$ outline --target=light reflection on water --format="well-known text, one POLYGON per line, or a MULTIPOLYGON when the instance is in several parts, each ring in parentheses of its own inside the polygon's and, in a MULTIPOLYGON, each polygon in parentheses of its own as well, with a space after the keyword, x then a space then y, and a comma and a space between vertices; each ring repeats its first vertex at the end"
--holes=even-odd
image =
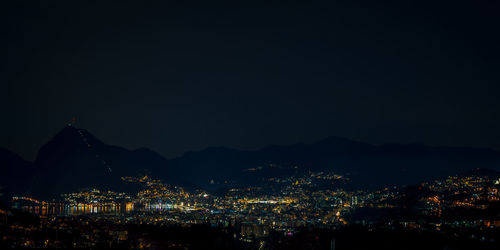
POLYGON ((69 216, 89 214, 114 214, 116 215, 125 213, 129 213, 133 211, 134 207, 132 203, 126 203, 124 204, 108 204, 104 205, 98 204, 77 204, 73 205, 63 204, 51 204, 37 205, 23 206, 20 208, 24 211, 32 213, 41 216, 69 216))
POLYGON ((49 216, 73 216, 89 214, 105 214, 116 215, 134 212, 145 212, 162 213, 174 209, 179 209, 188 210, 190 209, 182 205, 177 205, 166 203, 147 203, 134 205, 131 201, 126 203, 93 204, 69 204, 57 203, 32 205, 16 206, 22 210, 37 215, 44 217, 49 216))
POLYGON ((65 204, 46 204, 18 206, 21 210, 40 216, 72 216, 90 214, 107 214, 116 215, 130 213, 136 211, 162 213, 173 209, 186 208, 182 206, 163 203, 147 203, 136 206, 131 202, 118 204, 114 203, 108 204, 71 204, 73 205, 65 204))

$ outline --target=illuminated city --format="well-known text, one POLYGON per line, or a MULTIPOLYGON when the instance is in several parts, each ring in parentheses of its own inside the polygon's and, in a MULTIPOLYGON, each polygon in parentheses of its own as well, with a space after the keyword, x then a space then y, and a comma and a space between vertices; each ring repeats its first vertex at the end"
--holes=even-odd
MULTIPOLYGON (((9 245, 17 247, 57 247, 66 244, 56 239, 44 238, 36 239, 34 235, 43 228, 51 228, 73 234, 75 229, 85 225, 104 223, 115 231, 111 231, 108 238, 95 241, 99 234, 91 231, 71 243, 73 247, 95 247, 101 244, 118 247, 143 248, 155 243, 145 238, 130 238, 128 230, 132 225, 173 226, 187 227, 208 225, 211 227, 234 231, 233 238, 249 246, 266 246, 271 233, 280 234, 284 237, 291 237, 300 230, 308 227, 334 229, 355 225, 359 225, 370 230, 393 229, 398 226, 401 230, 438 232, 444 230, 453 230, 460 237, 469 236, 468 231, 478 231, 473 235, 478 240, 496 247, 496 237, 487 230, 500 231, 500 217, 488 215, 489 208, 500 201, 500 178, 493 179, 487 176, 473 175, 460 177, 456 176, 424 183, 412 187, 394 186, 369 192, 360 190, 348 191, 341 188, 331 189, 318 189, 318 185, 324 181, 337 182, 348 182, 349 180, 341 175, 322 172, 310 172, 304 175, 292 176, 285 178, 268 178, 263 181, 262 185, 242 188, 231 188, 223 195, 213 195, 201 190, 186 191, 182 188, 164 184, 160 181, 146 175, 121 177, 124 182, 137 184, 141 187, 136 194, 129 194, 93 189, 75 193, 63 194, 58 202, 46 202, 27 197, 12 197, 13 207, 41 216, 40 228, 18 226, 11 228, 10 236, 4 236, 9 245), (394 214, 386 218, 379 218, 362 215, 377 210, 390 211, 394 214), (478 213, 466 218, 459 212, 464 209, 478 213), (410 198, 410 189, 419 190, 419 195, 410 198), (411 208, 405 207, 407 198, 415 202, 411 208), (14 235, 22 232, 27 236, 16 239, 14 235), (410 214, 404 214, 400 211, 415 209, 410 214)), ((190 247, 184 242, 171 241, 172 246, 190 247)), ((2 209, 2 214, 8 213, 2 209)))
POLYGON ((2 56, 0 100, 0 249, 84 249, 277 250, 500 250, 500 31, 500 1, 379 1, 367 0, 345 1, 96 1, 20 0, 2 2, 2 56))

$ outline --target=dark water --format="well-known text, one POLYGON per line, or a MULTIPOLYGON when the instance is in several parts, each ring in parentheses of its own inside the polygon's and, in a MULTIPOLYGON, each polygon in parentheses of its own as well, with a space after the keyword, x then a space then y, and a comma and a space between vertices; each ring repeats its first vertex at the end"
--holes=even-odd
POLYGON ((107 204, 103 205, 85 204, 72 205, 64 204, 50 204, 38 205, 20 206, 19 208, 24 211, 29 212, 41 216, 69 216, 89 214, 120 214, 132 212, 134 209, 133 203, 128 203, 126 204, 107 204))

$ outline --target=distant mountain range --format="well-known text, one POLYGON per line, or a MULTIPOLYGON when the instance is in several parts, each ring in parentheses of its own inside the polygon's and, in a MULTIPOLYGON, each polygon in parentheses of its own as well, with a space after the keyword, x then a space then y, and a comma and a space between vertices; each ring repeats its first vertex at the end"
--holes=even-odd
POLYGON ((421 145, 408 145, 390 144, 378 146, 339 137, 330 137, 312 144, 305 144, 301 143, 290 146, 272 146, 255 151, 243 151, 226 148, 210 148, 196 152, 189 152, 180 157, 168 161, 171 169, 183 170, 185 175, 190 177, 189 181, 207 188, 208 179, 212 178, 219 182, 230 179, 249 180, 252 175, 258 175, 260 171, 266 177, 265 172, 280 166, 282 171, 278 171, 278 174, 290 174, 295 166, 305 170, 318 171, 332 171, 350 177, 352 187, 371 188, 376 188, 389 185, 414 184, 427 180, 458 174, 473 169, 490 169, 495 171, 500 169, 500 152, 494 150, 482 148, 448 147, 433 147, 421 145), (243 170, 261 166, 260 170, 249 172, 243 170))
POLYGON ((92 187, 120 191, 128 191, 132 188, 123 183, 120 177, 148 173, 163 180, 168 183, 188 187, 201 187, 209 190, 224 186, 243 185, 250 185, 258 182, 260 177, 285 176, 302 171, 332 171, 349 177, 353 187, 374 188, 389 185, 410 184, 476 169, 500 170, 500 152, 491 149, 454 147, 433 147, 421 145, 406 145, 392 144, 377 146, 338 137, 330 137, 312 144, 301 143, 289 146, 272 146, 254 151, 245 151, 221 147, 215 147, 195 152, 187 152, 183 156, 172 159, 167 159, 146 148, 131 150, 105 144, 86 130, 68 125, 39 150, 36 160, 32 163, 24 160, 16 154, 0 148, 0 163, 1 169, 0 184, 4 198, 13 195, 31 195, 42 198, 57 198, 60 193, 72 192, 82 188, 92 187))

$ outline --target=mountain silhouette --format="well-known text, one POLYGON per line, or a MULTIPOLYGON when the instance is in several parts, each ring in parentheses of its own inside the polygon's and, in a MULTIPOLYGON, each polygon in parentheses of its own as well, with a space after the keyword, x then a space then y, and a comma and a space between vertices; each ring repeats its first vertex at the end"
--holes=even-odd
POLYGON ((0 193, 2 194, 0 197, 0 201, 8 201, 11 195, 16 195, 17 192, 26 188, 29 184, 29 180, 34 169, 34 165, 31 163, 23 159, 18 155, 4 148, 0 148, 0 193))
POLYGON ((413 144, 408 145, 390 144, 378 146, 339 137, 330 137, 312 144, 305 144, 301 143, 289 146, 272 146, 254 151, 243 151, 226 148, 211 148, 196 152, 190 152, 169 161, 170 168, 184 170, 183 175, 188 177, 188 180, 205 188, 210 188, 209 181, 214 180, 223 184, 225 180, 236 179, 244 183, 250 183, 252 178, 260 177, 257 172, 269 171, 277 166, 283 166, 280 175, 290 175, 294 173, 296 168, 315 171, 332 171, 350 177, 352 186, 358 188, 377 188, 389 185, 414 184, 423 181, 452 175, 476 168, 499 170, 500 166, 500 152, 491 149, 458 147, 435 147, 413 144), (261 166, 260 170, 249 173, 246 169, 253 168, 261 166))
POLYGON ((36 170, 34 181, 36 188, 27 191, 33 195, 54 198, 60 193, 71 192, 84 188, 94 188, 106 190, 127 191, 129 187, 121 181, 121 177, 137 175, 140 171, 154 172, 166 166, 167 160, 151 150, 144 148, 136 150, 130 150, 120 147, 105 144, 86 130, 71 126, 67 126, 46 144, 40 148, 35 162, 36 170))
POLYGON ((312 144, 299 143, 288 146, 275 145, 252 151, 246 151, 222 147, 211 147, 197 152, 187 152, 178 158, 168 159, 155 152, 145 148, 130 150, 121 147, 105 144, 86 130, 68 125, 52 138, 48 143, 41 147, 34 163, 27 162, 15 154, 0 148, 0 161, 2 172, 0 183, 6 196, 12 194, 27 194, 42 198, 58 198, 59 194, 72 192, 85 188, 94 188, 119 191, 129 191, 133 188, 120 180, 124 176, 132 176, 145 172, 170 184, 188 187, 200 187, 211 191, 224 186, 238 185, 243 186, 256 184, 264 177, 283 177, 309 171, 330 171, 350 177, 349 185, 356 188, 377 188, 390 185, 411 184, 477 169, 500 170, 500 153, 492 149, 459 147, 435 147, 413 144, 408 145, 390 144, 379 146, 338 137, 330 137, 312 144))

